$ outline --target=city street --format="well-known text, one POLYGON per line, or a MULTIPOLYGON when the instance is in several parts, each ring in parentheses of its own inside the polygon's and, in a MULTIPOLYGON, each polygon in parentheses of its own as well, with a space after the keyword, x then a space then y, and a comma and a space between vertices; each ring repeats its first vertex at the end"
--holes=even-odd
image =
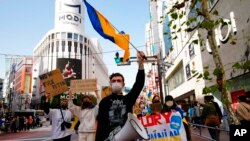
MULTIPOLYGON (((24 131, 16 133, 0 133, 0 140, 3 141, 52 141, 52 139, 50 137, 51 126, 43 126, 43 127, 32 129, 29 131, 24 131)), ((71 138, 71 141, 77 141, 77 135, 74 133, 71 138)))
MULTIPOLYGON (((44 126, 39 128, 38 128, 30 130, 31 131, 26 131, 15 133, 11 133, 5 134, 7 133, 1 133, 0 136, 0 140, 3 141, 52 141, 52 139, 50 137, 51 126, 44 126)), ((205 128, 204 127, 201 131, 201 135, 204 137, 202 137, 199 135, 200 133, 198 129, 195 130, 191 129, 192 135, 192 141, 209 141, 210 136, 207 129, 205 128)), ((229 141, 229 134, 223 131, 220 135, 220 141, 229 141)), ((71 141, 77 141, 77 135, 74 133, 71 138, 71 141)))

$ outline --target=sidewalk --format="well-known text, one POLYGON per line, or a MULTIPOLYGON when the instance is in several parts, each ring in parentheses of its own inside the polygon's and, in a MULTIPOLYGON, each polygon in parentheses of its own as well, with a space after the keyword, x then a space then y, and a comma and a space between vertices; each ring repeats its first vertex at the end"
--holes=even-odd
MULTIPOLYGON (((207 128, 201 128, 201 132, 199 129, 194 130, 191 126, 192 141, 207 141, 211 140, 211 137, 209 133, 207 128)), ((229 132, 223 131, 221 131, 220 134, 220 141, 229 141, 230 139, 230 137, 229 132)))

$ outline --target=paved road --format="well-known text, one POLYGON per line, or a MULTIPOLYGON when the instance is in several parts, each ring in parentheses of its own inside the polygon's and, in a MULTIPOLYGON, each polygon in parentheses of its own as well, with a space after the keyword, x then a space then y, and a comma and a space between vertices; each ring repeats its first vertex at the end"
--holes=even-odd
MULTIPOLYGON (((28 130, 30 131, 24 131, 16 133, 4 133, 0 134, 0 141, 52 141, 51 137, 50 139, 51 131, 51 126, 44 126, 39 128, 28 130)), ((77 135, 73 133, 72 138, 71 136, 72 141, 77 141, 77 135)))
MULTIPOLYGON (((25 131, 17 133, 7 133, 0 134, 0 141, 52 141, 52 139, 50 137, 51 126, 43 126, 43 127, 32 129, 29 131, 25 131)), ((202 128, 201 133, 200 135, 200 131, 198 129, 194 130, 191 127, 192 137, 192 141, 210 141, 210 136, 206 128, 202 128), (201 137, 202 136, 204 137, 201 137), (206 137, 208 138, 205 138, 206 137)), ((220 137, 220 141, 229 141, 229 134, 225 132, 221 132, 220 137)), ((77 141, 77 136, 74 132, 71 138, 72 140, 73 141, 77 141)))

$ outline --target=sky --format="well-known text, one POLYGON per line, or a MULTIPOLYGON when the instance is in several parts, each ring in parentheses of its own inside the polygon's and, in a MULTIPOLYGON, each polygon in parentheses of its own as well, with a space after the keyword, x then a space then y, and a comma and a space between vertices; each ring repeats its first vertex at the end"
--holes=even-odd
MULTIPOLYGON (((32 55, 34 48, 49 30, 54 28, 55 0, 7 0, 5 1, 1 1, 0 8, 0 73, 0 78, 4 78, 5 68, 5 58, 11 57, 5 55, 13 55, 28 56, 32 55)), ((138 50, 145 51, 145 26, 149 19, 149 0, 87 0, 90 4, 107 18, 118 30, 126 32, 130 35, 130 41, 138 50)), ((101 37, 93 28, 86 12, 84 12, 85 18, 85 33, 90 37, 97 37, 103 49, 104 62, 106 65, 110 74, 114 72, 119 72, 123 74, 125 78, 125 85, 131 88, 134 83, 138 67, 136 61, 129 66, 118 66, 115 64, 114 57, 117 50, 122 57, 124 52, 117 46, 108 40, 101 37)), ((131 57, 136 56, 136 52, 130 44, 131 57)), ((86 11, 85 4, 84 7, 86 11)))

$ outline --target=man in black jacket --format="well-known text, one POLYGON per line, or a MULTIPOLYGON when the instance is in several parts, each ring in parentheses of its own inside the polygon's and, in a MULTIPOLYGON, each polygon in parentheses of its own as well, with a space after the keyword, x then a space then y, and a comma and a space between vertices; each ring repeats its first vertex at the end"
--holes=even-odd
POLYGON ((133 86, 131 90, 128 94, 124 96, 122 93, 122 89, 125 85, 124 80, 124 76, 119 73, 113 73, 110 77, 110 85, 112 90, 112 94, 102 99, 99 104, 99 109, 97 118, 98 124, 96 134, 96 141, 102 141, 106 140, 109 136, 110 132, 111 132, 118 127, 122 128, 126 122, 127 118, 128 118, 127 115, 129 112, 132 113, 132 108, 135 103, 138 96, 139 96, 142 89, 144 85, 145 79, 144 64, 143 59, 144 53, 142 52, 138 52, 137 55, 139 65, 139 69, 136 77, 136 81, 133 86))

